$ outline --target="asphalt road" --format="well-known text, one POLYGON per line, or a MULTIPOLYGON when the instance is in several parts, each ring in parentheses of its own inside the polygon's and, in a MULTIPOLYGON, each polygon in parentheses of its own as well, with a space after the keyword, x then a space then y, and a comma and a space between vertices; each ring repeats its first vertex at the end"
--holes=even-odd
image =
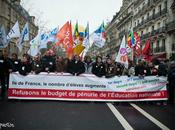
POLYGON ((175 119, 175 105, 168 105, 166 106, 147 103, 146 102, 142 103, 116 103, 116 104, 96 102, 73 102, 51 101, 42 101, 20 100, 12 100, 8 101, 0 101, 0 129, 5 130, 123 130, 125 129, 130 130, 134 129, 139 130, 149 130, 170 129, 175 130, 175 125, 174 121, 175 119))

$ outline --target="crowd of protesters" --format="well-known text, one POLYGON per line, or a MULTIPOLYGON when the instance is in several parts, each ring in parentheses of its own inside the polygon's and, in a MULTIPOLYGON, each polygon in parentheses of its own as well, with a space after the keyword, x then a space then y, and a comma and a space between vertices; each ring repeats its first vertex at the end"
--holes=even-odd
POLYGON ((0 79, 2 88, 1 91, 1 96, 4 97, 5 89, 8 88, 9 76, 10 72, 18 72, 22 75, 25 76, 31 73, 39 74, 41 72, 46 72, 51 73, 49 72, 64 73, 69 73, 75 76, 77 76, 83 73, 89 74, 93 74, 99 77, 102 77, 111 78, 115 76, 127 75, 130 76, 139 76, 140 78, 144 78, 144 76, 164 76, 168 77, 168 81, 169 99, 170 102, 173 103, 175 90, 175 62, 171 62, 167 60, 159 62, 160 63, 147 62, 144 60, 139 60, 137 64, 135 64, 132 62, 129 63, 129 68, 127 69, 120 63, 116 62, 109 56, 105 57, 107 58, 103 58, 100 56, 96 56, 96 57, 95 61, 92 60, 90 56, 85 56, 83 60, 77 55, 73 55, 72 59, 64 58, 60 56, 55 56, 53 52, 47 51, 44 56, 42 56, 38 55, 32 58, 27 54, 24 54, 22 58, 18 60, 18 55, 15 53, 12 54, 10 58, 0 52, 0 79))

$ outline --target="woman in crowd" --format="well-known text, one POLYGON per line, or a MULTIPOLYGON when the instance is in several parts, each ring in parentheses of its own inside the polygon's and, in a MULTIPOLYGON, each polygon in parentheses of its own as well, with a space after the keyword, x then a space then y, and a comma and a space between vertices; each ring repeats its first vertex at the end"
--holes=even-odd
POLYGON ((95 63, 93 63, 92 69, 92 73, 95 75, 99 77, 105 76, 106 72, 105 74, 105 65, 102 61, 102 57, 101 56, 97 56, 96 59, 95 63))
POLYGON ((85 70, 86 75, 87 74, 91 74, 92 72, 92 67, 93 63, 91 57, 89 56, 85 56, 84 60, 85 70))

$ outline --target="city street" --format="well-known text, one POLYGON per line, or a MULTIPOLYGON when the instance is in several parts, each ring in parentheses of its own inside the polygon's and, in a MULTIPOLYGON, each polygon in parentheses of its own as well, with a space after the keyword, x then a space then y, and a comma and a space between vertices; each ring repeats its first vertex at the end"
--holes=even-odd
POLYGON ((171 129, 175 129, 174 118, 175 120, 175 105, 167 105, 167 106, 152 104, 147 102, 127 103, 115 103, 115 104, 100 102, 74 102, 52 101, 41 101, 35 100, 37 101, 25 100, 10 100, 6 101, 0 101, 0 117, 1 129, 18 130, 79 130, 121 130, 125 129, 130 130, 130 129, 143 130, 155 130, 162 129, 166 130, 171 129), (9 128, 2 127, 2 125, 7 123, 11 124, 9 128))
POLYGON ((175 130, 175 0, 71 0, 0 0, 0 130, 175 130))

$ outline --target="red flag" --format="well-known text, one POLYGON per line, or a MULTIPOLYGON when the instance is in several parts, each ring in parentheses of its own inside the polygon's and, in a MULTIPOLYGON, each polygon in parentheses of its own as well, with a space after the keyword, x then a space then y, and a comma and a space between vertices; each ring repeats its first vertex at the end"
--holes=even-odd
POLYGON ((136 43, 134 47, 134 54, 136 57, 140 57, 142 52, 140 42, 140 36, 139 38, 138 33, 134 32, 135 41, 136 43))
POLYGON ((70 57, 72 56, 73 52, 73 42, 72 31, 71 22, 69 23, 68 21, 60 30, 56 36, 56 37, 58 40, 59 41, 55 44, 58 46, 61 44, 62 44, 66 51, 67 52, 67 56, 70 57))
POLYGON ((142 52, 142 56, 143 55, 145 60, 150 61, 151 61, 152 58, 150 52, 151 52, 150 48, 151 50, 150 45, 150 39, 148 39, 145 44, 145 46, 142 52))

